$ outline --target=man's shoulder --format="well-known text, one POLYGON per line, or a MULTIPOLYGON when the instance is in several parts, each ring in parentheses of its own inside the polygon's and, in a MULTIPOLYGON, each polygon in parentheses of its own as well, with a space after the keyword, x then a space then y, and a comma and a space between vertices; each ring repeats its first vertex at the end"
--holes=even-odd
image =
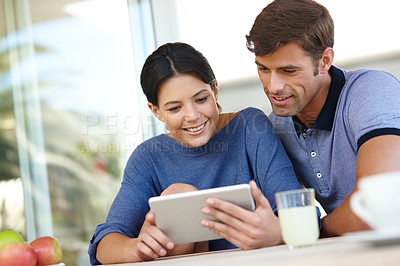
POLYGON ((352 87, 359 84, 367 85, 373 83, 371 84, 379 83, 383 85, 387 83, 395 85, 399 85, 399 81, 397 77, 390 73, 382 70, 370 69, 357 69, 359 70, 345 71, 344 71, 346 82, 345 88, 346 87, 352 87))
MULTIPOLYGON (((389 101, 387 95, 397 98, 400 93, 400 81, 392 74, 381 70, 363 69, 345 72, 346 80, 341 96, 341 100, 350 103, 363 102, 367 103, 372 101, 375 105, 378 104, 388 105, 389 101)), ((355 105, 358 108, 363 107, 355 105)))
POLYGON ((369 112, 375 112, 393 108, 393 106, 398 106, 398 99, 400 96, 400 82, 395 76, 387 72, 379 70, 363 69, 345 72, 346 81, 339 98, 337 105, 338 111, 342 110, 345 113, 353 111, 359 113, 366 109, 369 112))
POLYGON ((340 132, 349 136, 353 143, 357 143, 361 138, 372 131, 384 128, 398 128, 399 122, 399 118, 398 111, 400 107, 400 83, 398 79, 390 73, 381 70, 362 69, 358 70, 346 72, 346 83, 341 93, 337 106, 335 118, 336 129, 335 132, 340 132))

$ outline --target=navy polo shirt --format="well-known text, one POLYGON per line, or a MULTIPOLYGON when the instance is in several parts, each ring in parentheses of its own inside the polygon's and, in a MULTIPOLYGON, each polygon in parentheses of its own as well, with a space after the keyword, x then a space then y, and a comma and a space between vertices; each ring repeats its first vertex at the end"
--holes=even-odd
POLYGON ((400 82, 392 75, 383 71, 369 70, 345 71, 332 66, 330 70, 331 78, 331 83, 326 101, 314 124, 309 128, 305 127, 297 117, 280 117, 271 112, 270 118, 293 164, 297 176, 304 186, 315 189, 317 199, 328 213, 332 212, 354 189, 356 182, 355 173, 358 149, 365 141, 379 135, 390 134, 400 135, 400 82))

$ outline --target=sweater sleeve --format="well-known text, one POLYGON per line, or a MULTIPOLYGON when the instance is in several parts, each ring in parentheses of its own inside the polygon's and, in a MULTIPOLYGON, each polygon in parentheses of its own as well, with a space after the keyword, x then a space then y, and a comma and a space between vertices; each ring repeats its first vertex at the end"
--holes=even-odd
POLYGON ((111 233, 119 233, 132 238, 138 236, 146 215, 149 210, 148 199, 153 196, 158 195, 152 181, 152 173, 148 165, 148 161, 144 152, 137 149, 130 157, 125 168, 123 180, 119 191, 111 206, 105 222, 97 226, 94 234, 90 242, 89 251, 88 251, 91 264, 100 264, 96 258, 97 245, 104 236, 111 233))
POLYGON ((268 200, 274 212, 277 213, 277 209, 275 199, 275 193, 288 190, 297 189, 301 189, 301 186, 297 179, 291 163, 277 135, 276 134, 270 121, 262 111, 255 109, 252 110, 247 120, 248 122, 246 126, 246 150, 253 172, 255 181, 268 200))

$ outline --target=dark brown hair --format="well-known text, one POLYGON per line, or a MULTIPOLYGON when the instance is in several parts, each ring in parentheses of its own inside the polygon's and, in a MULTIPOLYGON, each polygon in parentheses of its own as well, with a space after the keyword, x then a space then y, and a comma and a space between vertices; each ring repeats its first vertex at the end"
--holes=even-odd
POLYGON ((206 83, 210 85, 212 90, 214 90, 216 80, 215 75, 207 59, 198 51, 188 44, 177 42, 175 43, 167 43, 161 46, 150 55, 146 60, 142 69, 140 80, 143 91, 147 98, 148 102, 152 103, 153 105, 158 106, 158 94, 160 87, 164 82, 173 77, 180 74, 192 74, 196 76, 206 83))
POLYGON ((265 7, 257 17, 249 34, 250 35, 246 35, 247 41, 247 48, 257 56, 262 56, 270 54, 286 44, 293 42, 301 46, 311 56, 315 63, 319 60, 322 53, 327 47, 333 47, 334 43, 334 24, 328 10, 320 4, 312 0, 276 0, 265 7))

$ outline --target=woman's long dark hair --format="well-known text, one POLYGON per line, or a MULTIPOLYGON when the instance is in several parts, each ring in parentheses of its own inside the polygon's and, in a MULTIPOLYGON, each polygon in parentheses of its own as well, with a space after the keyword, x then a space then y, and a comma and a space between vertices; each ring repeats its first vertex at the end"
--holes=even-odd
POLYGON ((158 107, 158 100, 157 98, 160 87, 162 83, 175 76, 181 74, 192 74, 200 78, 201 80, 210 85, 213 90, 215 89, 215 83, 216 81, 214 73, 207 59, 198 51, 191 46, 185 43, 175 42, 177 43, 167 43, 161 46, 150 55, 146 60, 142 69, 140 80, 143 91, 147 98, 148 102, 158 107))

